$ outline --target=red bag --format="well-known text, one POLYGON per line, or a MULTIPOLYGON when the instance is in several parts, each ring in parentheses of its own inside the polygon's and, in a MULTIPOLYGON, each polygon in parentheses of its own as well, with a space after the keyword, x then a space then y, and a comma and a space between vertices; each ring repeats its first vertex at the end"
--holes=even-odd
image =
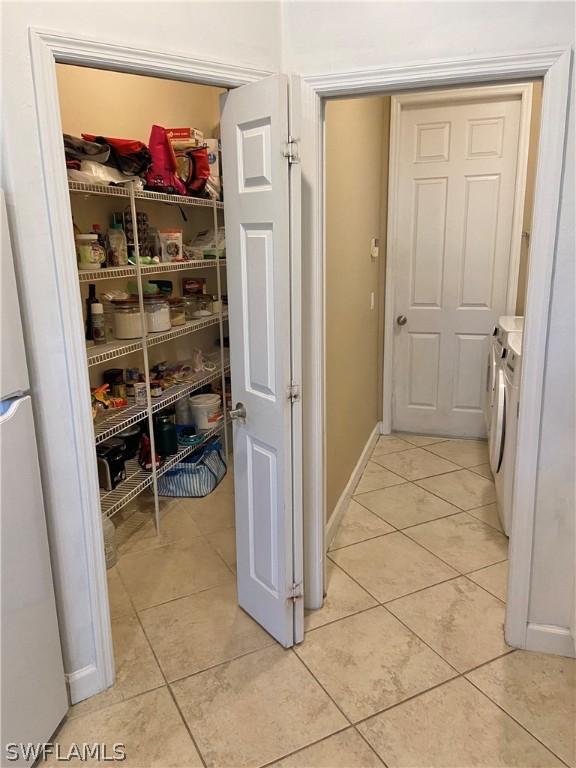
POLYGON ((187 191, 185 186, 176 174, 177 165, 175 156, 165 128, 153 124, 149 141, 149 148, 152 160, 151 165, 146 175, 146 187, 151 190, 170 194, 186 195, 187 191))
POLYGON ((205 196, 206 185, 210 177, 210 169, 208 151, 206 147, 198 147, 184 150, 176 150, 175 154, 177 167, 177 176, 184 185, 189 196, 201 197, 205 196))
POLYGON ((120 171, 127 175, 144 175, 150 166, 151 157, 147 146, 138 140, 122 139, 111 137, 106 137, 89 134, 82 134, 82 138, 88 141, 94 142, 110 148, 110 154, 109 159, 106 164, 117 167, 120 171))

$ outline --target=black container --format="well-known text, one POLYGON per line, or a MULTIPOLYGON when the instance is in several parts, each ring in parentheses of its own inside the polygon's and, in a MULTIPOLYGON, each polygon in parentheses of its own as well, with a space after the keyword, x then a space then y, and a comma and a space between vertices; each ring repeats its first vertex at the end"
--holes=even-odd
POLYGON ((140 425, 136 424, 119 433, 118 437, 124 441, 126 447, 125 452, 125 459, 128 460, 134 458, 137 454, 139 450, 141 433, 140 425))
POLYGON ((126 448, 124 440, 116 438, 112 438, 96 446, 98 473, 100 487, 106 490, 113 490, 121 482, 126 479, 125 462, 125 454, 126 448))
POLYGON ((156 452, 163 457, 175 454, 178 450, 177 432, 171 416, 164 414, 159 414, 154 417, 154 435, 156 452))

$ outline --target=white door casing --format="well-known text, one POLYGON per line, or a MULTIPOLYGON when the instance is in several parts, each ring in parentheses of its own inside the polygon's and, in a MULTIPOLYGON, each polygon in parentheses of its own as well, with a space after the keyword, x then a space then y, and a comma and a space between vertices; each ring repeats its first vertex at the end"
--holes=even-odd
POLYGON ((290 398, 291 370, 290 167, 284 154, 289 133, 287 76, 277 75, 230 91, 223 102, 221 122, 225 208, 233 408, 242 403, 246 411, 245 419, 234 419, 234 446, 238 603, 286 648, 299 641, 303 620, 303 599, 293 599, 302 575, 295 572, 295 564, 302 564, 302 550, 300 505, 292 502, 292 406, 290 398))
POLYGON ((456 91, 425 95, 423 104, 417 96, 392 97, 393 125, 391 152, 391 231, 394 284, 393 427, 399 430, 461 436, 482 436, 486 433, 483 412, 484 375, 490 335, 498 316, 506 313, 508 304, 515 299, 519 238, 514 230, 523 206, 525 167, 519 159, 522 101, 519 94, 501 93, 502 86, 475 96, 472 88, 462 92, 457 101, 456 91))

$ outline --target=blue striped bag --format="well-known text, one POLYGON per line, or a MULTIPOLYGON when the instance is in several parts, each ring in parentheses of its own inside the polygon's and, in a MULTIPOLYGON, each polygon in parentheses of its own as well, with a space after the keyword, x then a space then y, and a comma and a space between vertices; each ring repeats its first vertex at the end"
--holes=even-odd
POLYGON ((158 478, 158 494, 163 496, 176 497, 204 497, 210 494, 219 484, 227 472, 227 467, 223 452, 221 440, 216 440, 210 442, 173 467, 158 478))

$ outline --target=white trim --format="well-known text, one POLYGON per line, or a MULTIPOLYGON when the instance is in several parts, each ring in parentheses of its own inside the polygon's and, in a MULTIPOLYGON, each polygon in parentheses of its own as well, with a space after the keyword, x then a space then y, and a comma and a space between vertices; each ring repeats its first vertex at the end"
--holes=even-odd
MULTIPOLYGON (((574 658, 576 655, 572 635, 568 628, 534 623, 528 623, 527 632, 526 647, 533 651, 560 655, 574 658)), ((508 637, 506 637, 508 644, 512 644, 508 637)))
POLYGON ((388 205, 384 317, 384 333, 382 410, 383 422, 389 433, 392 429, 393 417, 394 330, 396 311, 395 305, 397 264, 398 178, 401 143, 399 139, 402 110, 406 105, 447 104, 463 100, 481 101, 498 96, 519 96, 521 101, 514 200, 512 222, 506 305, 504 314, 514 315, 516 311, 516 301, 522 241, 523 218, 529 146, 533 83, 511 84, 429 91, 391 96, 390 119, 388 205))
MULTIPOLYGON (((81 505, 77 512, 82 518, 85 534, 84 542, 87 561, 87 578, 93 631, 94 663, 80 670, 68 670, 67 679, 69 683, 72 703, 105 689, 114 682, 114 664, 99 498, 99 489, 94 456, 93 432, 85 354, 85 343, 82 332, 83 323, 77 285, 76 258, 70 225, 71 212, 63 147, 56 75, 56 62, 65 63, 226 87, 235 87, 253 82, 272 73, 213 61, 208 62, 158 51, 141 50, 81 37, 72 37, 53 31, 30 29, 30 41, 38 130, 42 144, 43 182, 45 186, 51 230, 51 252, 60 292, 59 301, 68 365, 62 373, 64 389, 75 394, 68 399, 75 437, 79 490, 81 505)), ((66 510, 51 509, 54 519, 66 514, 66 510)), ((65 530, 66 520, 61 517, 60 528, 65 530)), ((61 631, 66 633, 66 626, 61 626, 61 631)))
MULTIPOLYGON (((324 432, 323 405, 323 364, 322 341, 324 334, 322 277, 323 269, 323 203, 322 99, 331 96, 347 96, 403 90, 544 77, 540 146, 531 249, 532 259, 528 288, 523 357, 523 395, 520 406, 519 428, 513 523, 510 560, 510 596, 506 621, 509 640, 515 646, 526 647, 528 619, 537 470, 542 406, 543 378, 549 320, 549 308, 567 115, 571 49, 545 49, 508 53, 485 57, 421 62, 403 66, 353 72, 304 76, 302 80, 302 131, 303 223, 303 286, 308 285, 311 292, 304 306, 309 306, 306 338, 315 340, 304 350, 307 373, 307 412, 313 414, 317 438, 312 443, 304 466, 311 477, 322 477, 325 466, 321 438, 324 432)), ((304 505, 308 515, 320 520, 325 514, 325 494, 319 492, 319 486, 309 482, 304 487, 304 505)), ((324 585, 316 583, 313 587, 317 594, 324 585)), ((315 579, 322 579, 322 573, 315 573, 315 579)))
POLYGON ((353 470, 351 475, 328 520, 326 528, 326 548, 330 546, 336 534, 344 514, 351 500, 356 486, 361 478, 375 446, 380 436, 382 428, 381 422, 378 422, 372 431, 356 465, 353 470))

